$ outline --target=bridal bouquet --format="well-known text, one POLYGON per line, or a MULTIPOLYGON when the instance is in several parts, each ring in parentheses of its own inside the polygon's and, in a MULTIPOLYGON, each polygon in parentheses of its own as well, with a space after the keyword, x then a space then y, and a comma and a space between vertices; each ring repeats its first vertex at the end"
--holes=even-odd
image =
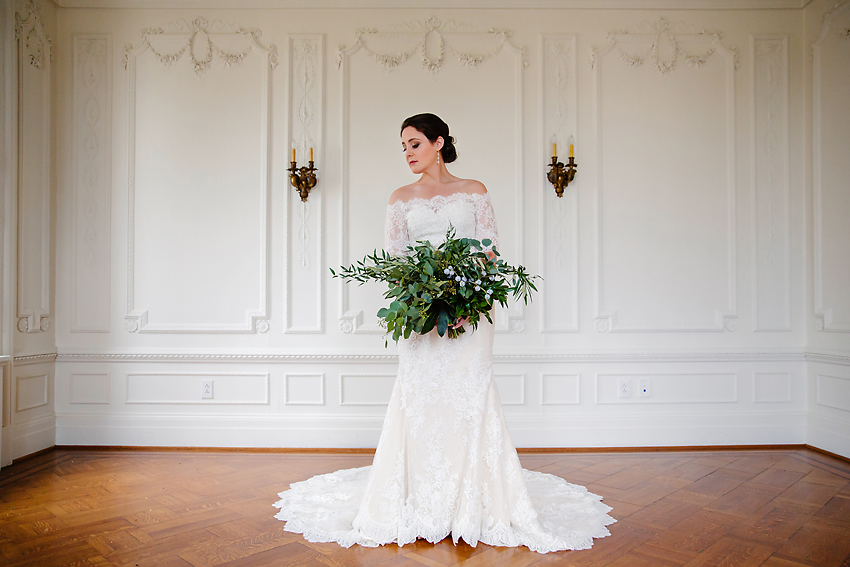
MULTIPOLYGON (((468 321, 475 330, 482 314, 492 323, 490 312, 496 301, 506 308, 509 293, 527 303, 533 291, 537 290, 533 282, 538 276, 529 275, 523 266, 514 267, 499 259, 492 260, 483 249, 491 245, 491 240, 457 239, 453 229, 449 229, 445 242, 436 247, 425 240, 407 248, 413 253, 403 257, 391 256, 384 251, 376 251, 350 266, 331 271, 333 276, 362 284, 371 280, 387 282, 389 289, 383 296, 392 301, 389 307, 381 308, 377 314, 382 325, 396 342, 402 336, 409 338, 412 333, 425 334, 436 328, 439 335, 454 338, 465 332, 462 323, 468 321)), ((498 257, 499 253, 493 248, 492 253, 498 257)))

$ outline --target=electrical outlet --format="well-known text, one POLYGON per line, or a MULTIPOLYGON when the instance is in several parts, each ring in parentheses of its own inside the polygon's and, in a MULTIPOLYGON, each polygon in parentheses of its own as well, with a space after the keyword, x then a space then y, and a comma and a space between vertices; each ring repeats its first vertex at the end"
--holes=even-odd
POLYGON ((201 387, 202 388, 201 395, 201 399, 211 399, 214 397, 213 392, 213 380, 201 380, 201 387))
POLYGON ((649 378, 643 378, 639 380, 639 388, 638 393, 639 397, 643 397, 646 398, 651 397, 650 380, 649 378))
POLYGON ((618 398, 630 398, 631 396, 630 379, 626 378, 619 378, 617 384, 618 398))

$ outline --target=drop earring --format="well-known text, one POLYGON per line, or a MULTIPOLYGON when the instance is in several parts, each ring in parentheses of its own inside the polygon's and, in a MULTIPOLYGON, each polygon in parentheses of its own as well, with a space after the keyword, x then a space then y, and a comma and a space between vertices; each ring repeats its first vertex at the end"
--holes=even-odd
POLYGON ((440 163, 440 150, 438 150, 437 155, 437 164, 439 167, 440 163))

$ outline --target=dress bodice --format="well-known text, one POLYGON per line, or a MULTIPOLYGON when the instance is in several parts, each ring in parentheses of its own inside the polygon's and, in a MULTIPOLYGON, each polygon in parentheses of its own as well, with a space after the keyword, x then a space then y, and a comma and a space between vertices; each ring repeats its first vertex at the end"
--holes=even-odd
POLYGON ((389 205, 387 212, 385 248, 391 255, 403 255, 407 247, 418 241, 429 241, 436 247, 444 241, 448 229, 453 226, 457 238, 489 239, 492 243, 490 247, 497 247, 497 234, 493 210, 488 194, 470 193, 455 193, 445 196, 440 195, 429 198, 416 198, 406 201, 397 201, 389 205))

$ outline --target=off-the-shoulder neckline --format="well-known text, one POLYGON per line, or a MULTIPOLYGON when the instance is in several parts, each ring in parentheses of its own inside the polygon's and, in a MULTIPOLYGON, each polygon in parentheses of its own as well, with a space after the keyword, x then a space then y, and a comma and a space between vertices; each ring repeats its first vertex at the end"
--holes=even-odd
POLYGON ((400 204, 404 205, 419 202, 424 202, 428 203, 440 200, 450 200, 456 197, 463 196, 474 198, 479 197, 484 198, 488 198, 488 193, 462 192, 457 192, 446 195, 436 195, 429 197, 414 197, 407 200, 399 200, 392 203, 388 206, 395 206, 400 204))

